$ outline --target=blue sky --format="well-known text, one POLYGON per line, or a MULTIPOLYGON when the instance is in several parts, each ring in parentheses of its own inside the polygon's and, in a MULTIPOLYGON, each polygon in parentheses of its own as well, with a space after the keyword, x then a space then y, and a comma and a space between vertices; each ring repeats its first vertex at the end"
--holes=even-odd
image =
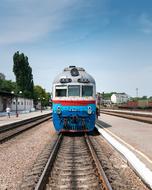
POLYGON ((136 96, 136 88, 139 88, 139 96, 147 95, 152 97, 152 89, 151 85, 152 77, 152 0, 43 0, 1 0, 0 9, 0 72, 4 73, 7 79, 16 80, 12 71, 13 63, 12 59, 14 52, 19 51, 28 56, 30 65, 33 70, 34 82, 43 86, 47 91, 51 91, 52 82, 55 76, 66 66, 73 65, 84 67, 95 78, 97 85, 97 91, 103 92, 109 92, 114 91, 121 92, 125 92, 132 96, 136 96))

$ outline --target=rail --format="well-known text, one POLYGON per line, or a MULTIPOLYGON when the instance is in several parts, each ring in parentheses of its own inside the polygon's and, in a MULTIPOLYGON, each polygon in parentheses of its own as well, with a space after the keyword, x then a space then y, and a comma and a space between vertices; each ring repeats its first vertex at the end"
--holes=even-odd
POLYGON ((152 117, 151 115, 141 114, 135 113, 121 112, 111 111, 101 110, 100 113, 103 114, 101 113, 105 114, 119 117, 128 119, 133 120, 139 121, 141 122, 148 123, 152 124, 152 117))
POLYGON ((21 133, 22 132, 23 132, 39 124, 46 121, 51 118, 51 115, 50 114, 47 114, 43 115, 31 118, 17 122, 2 126, 1 128, 0 126, 0 143, 2 143, 11 138, 21 133))
POLYGON ((69 188, 73 188, 77 189, 84 187, 94 188, 108 190, 113 190, 105 174, 99 161, 90 139, 87 134, 78 136, 71 136, 60 134, 56 142, 45 167, 41 176, 40 177, 38 182, 34 190, 43 190, 47 187, 51 188, 56 187, 60 184, 62 188, 68 189, 69 188), (62 175, 57 177, 57 172, 58 172, 62 175))

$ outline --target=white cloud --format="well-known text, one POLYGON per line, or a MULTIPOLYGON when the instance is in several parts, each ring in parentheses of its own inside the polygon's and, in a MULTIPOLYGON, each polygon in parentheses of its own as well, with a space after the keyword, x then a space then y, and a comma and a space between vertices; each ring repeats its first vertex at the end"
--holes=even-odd
POLYGON ((142 14, 139 19, 140 29, 141 31, 147 34, 151 34, 152 32, 152 18, 151 18, 146 14, 142 14))
MULTIPOLYGON (((94 7, 99 6, 92 0, 43 0, 45 1, 39 0, 1 0, 0 9, 0 44, 8 44, 32 42, 38 39, 41 39, 51 33, 60 30, 61 32, 65 25, 71 20, 74 24, 75 19, 82 17, 82 22, 85 17, 89 22, 94 21, 94 14, 90 19, 90 13, 92 11, 94 7)), ((102 0, 98 2, 100 4, 101 8, 100 12, 104 12, 106 8, 106 0, 102 0)), ((109 24, 109 19, 104 16, 101 20, 102 25, 105 26, 109 24)), ((83 39, 85 35, 82 34, 83 39)), ((75 21, 78 22, 80 21, 75 21)))
POLYGON ((0 11, 0 44, 9 44, 21 42, 27 42, 35 40, 40 37, 42 37, 46 34, 57 30, 63 27, 64 23, 68 20, 67 12, 76 6, 76 2, 80 1, 72 0, 55 0, 57 1, 51 0, 47 0, 43 1, 39 0, 32 0, 34 1, 29 0, 23 1, 25 0, 6 0, 8 1, 3 1, 1 2, 0 11))

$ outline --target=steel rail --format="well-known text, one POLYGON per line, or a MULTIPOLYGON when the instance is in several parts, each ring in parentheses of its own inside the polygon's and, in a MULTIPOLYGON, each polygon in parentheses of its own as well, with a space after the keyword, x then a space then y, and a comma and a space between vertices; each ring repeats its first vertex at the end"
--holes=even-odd
POLYGON ((2 143, 10 139, 19 134, 36 126, 52 118, 51 117, 51 116, 47 114, 45 115, 44 115, 37 117, 32 118, 25 120, 10 124, 7 126, 6 124, 6 130, 4 125, 2 128, 1 126, 0 131, 0 143, 2 143))
POLYGON ((108 180, 102 167, 96 153, 95 152, 94 148, 88 135, 86 133, 85 135, 86 141, 90 151, 95 164, 97 169, 98 175, 104 189, 105 190, 112 190, 112 188, 108 180))
POLYGON ((99 112, 105 114, 119 117, 128 119, 142 122, 147 123, 148 123, 152 124, 152 117, 151 116, 143 115, 130 114, 126 113, 121 113, 123 112, 119 113, 107 111, 101 111, 99 112))
POLYGON ((55 144, 54 145, 53 149, 49 158, 43 171, 37 184, 35 188, 35 190, 42 190, 44 189, 47 182, 50 171, 51 170, 53 165, 58 152, 59 147, 63 138, 63 134, 60 134, 58 137, 58 138, 55 144))
POLYGON ((115 110, 101 109, 100 112, 107 112, 112 113, 116 113, 120 114, 118 113, 122 114, 131 115, 145 117, 150 117, 151 119, 152 115, 152 114, 150 114, 145 112, 141 113, 143 112, 141 110, 139 113, 136 111, 127 111, 119 110, 115 110))
MULTIPOLYGON (((122 157, 126 162, 128 165, 135 173, 138 177, 140 179, 141 179, 142 182, 149 188, 151 188, 150 184, 147 183, 147 182, 139 171, 137 171, 133 164, 129 161, 125 155, 113 145, 112 145, 114 148, 122 157)), ((104 124, 103 124, 99 122, 103 122, 99 120, 95 122, 97 123, 96 124, 98 127, 103 129, 104 128, 104 124)), ((105 125, 107 125, 106 123, 105 125)))
POLYGON ((49 114, 47 114, 41 115, 26 119, 19 121, 14 122, 12 123, 6 124, 2 126, 0 126, 0 133, 6 132, 7 131, 13 128, 13 129, 25 124, 32 123, 30 122, 37 121, 39 119, 46 118, 44 117, 51 116, 50 112, 49 114))
MULTIPOLYGON (((60 134, 55 144, 48 160, 44 169, 36 186, 34 190, 44 190, 46 186, 48 179, 54 164, 56 158, 61 144, 63 138, 63 134, 60 134)), ((96 170, 99 180, 101 183, 104 190, 112 190, 112 188, 103 170, 99 160, 96 154, 90 139, 89 139, 88 135, 84 134, 86 135, 84 136, 88 149, 91 154, 91 156, 96 167, 96 170)))

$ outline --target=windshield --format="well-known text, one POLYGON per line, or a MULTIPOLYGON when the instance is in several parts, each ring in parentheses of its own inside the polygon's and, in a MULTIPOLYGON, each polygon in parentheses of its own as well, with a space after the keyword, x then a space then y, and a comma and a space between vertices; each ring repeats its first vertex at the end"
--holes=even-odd
POLYGON ((68 88, 68 96, 80 96, 80 86, 78 85, 69 85, 68 88))
POLYGON ((82 97, 91 96, 93 96, 93 86, 82 86, 82 97))

